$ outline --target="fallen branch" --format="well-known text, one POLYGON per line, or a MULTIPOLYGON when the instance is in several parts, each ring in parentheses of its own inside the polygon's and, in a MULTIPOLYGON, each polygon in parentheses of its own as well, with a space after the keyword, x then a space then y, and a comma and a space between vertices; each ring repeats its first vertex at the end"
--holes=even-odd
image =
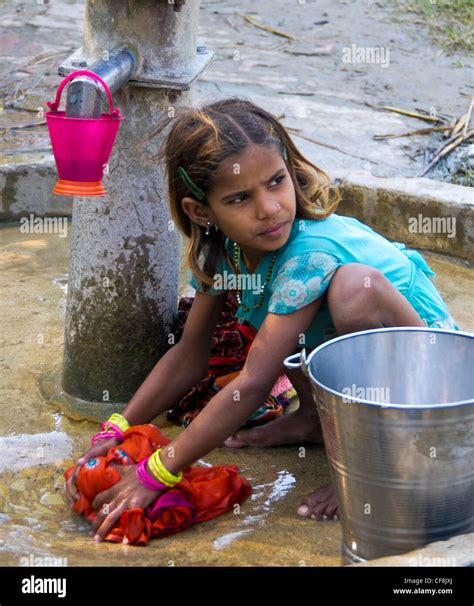
POLYGON ((228 16, 225 20, 233 29, 240 33, 240 31, 237 26, 232 23, 229 17, 228 16))
POLYGON ((363 157, 357 155, 350 152, 345 151, 337 147, 317 140, 310 137, 306 135, 301 134, 298 129, 287 127, 284 128, 288 131, 299 137, 321 146, 331 149, 343 154, 347 155, 375 164, 379 165, 379 162, 363 157))
POLYGON ((405 110, 393 107, 387 106, 382 106, 377 109, 389 111, 416 118, 431 122, 442 122, 443 120, 439 117, 431 116, 405 110))
POLYGON ((43 63, 51 58, 62 55, 73 49, 62 49, 60 50, 49 50, 41 53, 35 56, 30 59, 24 64, 23 63, 22 67, 32 66, 31 65, 43 63))
POLYGON ((468 126, 469 124, 472 111, 474 102, 474 95, 473 97, 472 95, 470 104, 466 117, 466 119, 463 131, 463 134, 466 135, 468 126))
POLYGON ((294 91, 278 91, 278 94, 290 95, 309 96, 314 96, 315 93, 313 92, 308 92, 300 91, 302 92, 294 91))
POLYGON ((456 140, 457 140, 458 137, 464 134, 460 132, 456 134, 452 136, 451 136, 446 140, 445 140, 441 149, 441 150, 448 145, 456 140))
POLYGON ((466 122, 467 114, 465 114, 459 118, 460 119, 456 121, 448 135, 448 139, 452 139, 456 137, 464 128, 466 124, 466 122))
POLYGON ((244 13, 235 13, 237 14, 245 19, 249 23, 258 28, 263 30, 288 39, 291 40, 297 40, 297 37, 282 31, 283 30, 278 30, 269 25, 264 24, 259 22, 254 18, 244 13))
POLYGON ((420 176, 423 176, 440 160, 447 155, 462 143, 470 138, 474 135, 474 129, 472 129, 464 134, 464 133, 457 136, 453 142, 444 145, 442 149, 438 151, 438 152, 430 163, 420 176))
POLYGON ((24 71, 29 72, 25 68, 39 64, 43 63, 51 58, 62 55, 67 55, 68 52, 72 52, 74 50, 74 46, 73 48, 58 50, 51 50, 45 51, 33 57, 26 62, 16 68, 12 70, 10 67, 0 73, 0 77, 3 79, 7 76, 19 71, 24 71))
POLYGON ((415 107, 416 112, 419 112, 421 115, 435 117, 435 116, 445 122, 449 122, 452 121, 453 117, 452 115, 442 113, 438 111, 435 111, 435 115, 421 108, 415 107))
POLYGON ((47 124, 46 120, 40 122, 32 123, 20 126, 7 126, 5 127, 6 129, 11 131, 28 129, 40 126, 42 126, 47 124))
POLYGON ((381 140, 395 138, 399 138, 420 135, 428 134, 434 132, 445 131, 450 130, 451 126, 433 126, 435 127, 430 127, 407 132, 399 134, 373 135, 373 140, 381 140))
POLYGON ((282 40, 278 40, 274 45, 265 47, 264 51, 265 50, 271 51, 275 50, 278 50, 283 47, 289 44, 293 41, 286 39, 282 40))

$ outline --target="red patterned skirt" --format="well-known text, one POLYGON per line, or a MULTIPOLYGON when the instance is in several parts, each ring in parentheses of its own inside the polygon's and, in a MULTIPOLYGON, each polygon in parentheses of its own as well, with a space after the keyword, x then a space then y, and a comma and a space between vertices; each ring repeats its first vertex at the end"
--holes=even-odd
MULTIPOLYGON (((246 322, 239 324, 235 317, 238 305, 235 295, 232 291, 228 291, 226 303, 217 324, 212 340, 209 362, 209 370, 207 376, 193 387, 175 406, 168 411, 167 420, 186 427, 222 388, 238 376, 244 365, 247 355, 257 331, 253 326, 246 322)), ((271 392, 262 404, 249 418, 243 427, 247 428, 258 425, 264 424, 282 414, 284 409, 289 405, 289 398, 295 393, 289 380, 283 373, 276 382, 271 392)), ((174 335, 176 343, 180 340, 194 297, 182 297, 179 302, 177 317, 172 331, 174 335)))

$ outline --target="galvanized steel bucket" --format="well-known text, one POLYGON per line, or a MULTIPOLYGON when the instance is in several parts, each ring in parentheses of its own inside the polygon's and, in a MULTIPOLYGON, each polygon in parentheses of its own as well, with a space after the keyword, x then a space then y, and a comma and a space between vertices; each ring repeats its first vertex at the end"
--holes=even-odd
POLYGON ((369 330, 341 336, 319 346, 306 358, 306 350, 285 359, 286 368, 301 368, 310 379, 313 396, 321 419, 328 459, 339 502, 343 537, 343 560, 348 564, 406 552, 431 542, 474 531, 474 334, 430 328, 405 327, 369 330))

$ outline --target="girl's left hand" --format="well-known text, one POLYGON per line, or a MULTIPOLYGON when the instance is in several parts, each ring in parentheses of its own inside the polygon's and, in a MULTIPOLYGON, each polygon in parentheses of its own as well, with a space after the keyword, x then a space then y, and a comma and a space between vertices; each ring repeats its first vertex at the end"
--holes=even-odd
POLYGON ((98 494, 93 501, 92 505, 95 510, 100 510, 96 518, 91 525, 93 529, 96 533, 94 539, 98 541, 102 541, 110 530, 112 529, 124 511, 134 508, 145 508, 155 500, 163 491, 153 491, 143 486, 136 478, 136 465, 116 466, 121 474, 121 480, 109 489, 98 494))

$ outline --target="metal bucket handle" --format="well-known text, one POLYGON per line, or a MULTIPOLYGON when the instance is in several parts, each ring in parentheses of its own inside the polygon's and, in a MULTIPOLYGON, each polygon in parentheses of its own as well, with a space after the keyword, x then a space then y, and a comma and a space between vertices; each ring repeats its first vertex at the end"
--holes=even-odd
POLYGON ((284 365, 289 369, 301 369, 304 374, 309 378, 310 378, 309 372, 309 368, 307 362, 306 350, 304 347, 301 351, 288 357, 284 361, 284 365), (294 361, 295 357, 297 360, 294 361))

